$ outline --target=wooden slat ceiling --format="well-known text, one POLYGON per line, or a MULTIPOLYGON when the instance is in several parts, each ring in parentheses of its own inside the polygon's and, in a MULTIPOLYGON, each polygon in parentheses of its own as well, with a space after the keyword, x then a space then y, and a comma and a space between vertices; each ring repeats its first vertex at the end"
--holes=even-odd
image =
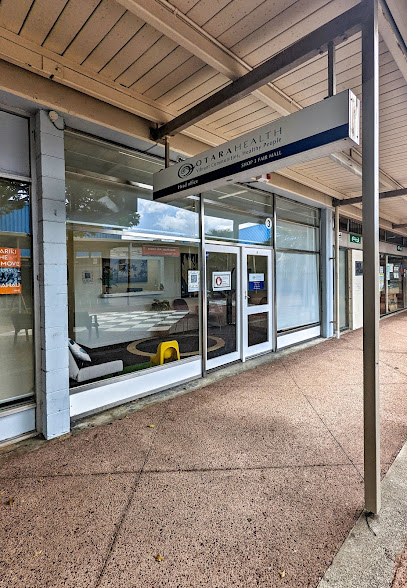
MULTIPOLYGON (((175 116, 231 82, 232 75, 228 77, 204 61, 201 52, 199 57, 165 34, 125 8, 118 0, 2 0, 0 4, 0 26, 24 41, 65 59, 75 65, 76 69, 112 85, 124 88, 128 95, 140 96, 175 116)), ((218 48, 222 48, 240 63, 255 67, 316 28, 357 4, 357 0, 171 0, 163 4, 177 10, 218 48)), ((407 185, 407 84, 382 40, 380 46, 380 167, 400 185, 407 185)), ((198 127, 212 133, 221 143, 279 118, 282 114, 257 96, 251 95, 200 122, 198 127)), ((281 77, 273 84, 279 93, 300 108, 324 99, 327 94, 327 58, 324 54, 281 77)), ((327 193, 338 193, 347 198, 361 193, 361 179, 327 157, 311 163, 299 165, 281 173, 303 179, 304 183, 325 186, 327 193)), ((355 35, 337 47, 337 92, 350 88, 361 98, 361 35, 355 35)), ((394 213, 401 214, 406 203, 403 199, 401 206, 394 204, 394 213)), ((392 202, 388 201, 385 208, 391 217, 392 202)), ((150 0, 146 5, 155 5, 157 0, 150 0)))

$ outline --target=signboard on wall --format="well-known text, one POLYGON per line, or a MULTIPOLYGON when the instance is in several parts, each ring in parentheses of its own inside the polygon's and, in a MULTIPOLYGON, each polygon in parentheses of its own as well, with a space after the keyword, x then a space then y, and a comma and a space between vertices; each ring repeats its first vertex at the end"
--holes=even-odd
POLYGON ((264 290, 264 273, 249 273, 249 291, 262 290, 264 290))
POLYGON ((21 279, 21 250, 14 248, 0 247, 0 294, 21 294, 22 290, 21 279))
POLYGON ((361 244, 361 236, 352 234, 350 234, 349 241, 350 239, 350 243, 361 244))
POLYGON ((231 290, 231 271, 225 272, 212 272, 212 291, 224 291, 231 290))
POLYGON ((154 200, 170 200, 191 195, 223 185, 227 182, 241 181, 296 164, 308 161, 352 147, 359 144, 360 110, 360 101, 349 89, 292 114, 277 120, 262 127, 184 161, 172 165, 154 174, 153 178, 154 192, 154 200))
POLYGON ((167 256, 175 257, 179 257, 180 253, 179 247, 154 246, 142 246, 142 255, 167 256))
POLYGON ((363 276, 363 261, 355 261, 355 276, 363 276))
POLYGON ((200 286, 200 271, 198 270, 188 270, 188 292, 199 292, 200 286))

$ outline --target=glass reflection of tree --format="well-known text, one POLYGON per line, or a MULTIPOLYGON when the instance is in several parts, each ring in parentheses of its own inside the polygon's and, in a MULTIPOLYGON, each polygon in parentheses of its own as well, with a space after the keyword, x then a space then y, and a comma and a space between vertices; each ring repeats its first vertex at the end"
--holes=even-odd
POLYGON ((11 213, 16 210, 22 210, 29 202, 29 184, 10 180, 0 180, 0 217, 4 216, 11 213))
POLYGON ((206 237, 216 237, 224 239, 231 239, 233 236, 233 231, 230 229, 212 229, 206 232, 206 237))
MULTIPOLYGON (((66 187, 66 204, 69 210, 69 217, 72 219, 76 217, 82 220, 88 219, 95 223, 95 218, 102 224, 112 224, 119 225, 131 228, 137 226, 140 221, 140 214, 133 210, 128 210, 129 200, 125 195, 113 190, 100 189, 91 186, 81 187, 81 189, 75 189, 68 181, 66 187)), ((137 209, 137 198, 135 193, 135 197, 131 201, 137 209)))

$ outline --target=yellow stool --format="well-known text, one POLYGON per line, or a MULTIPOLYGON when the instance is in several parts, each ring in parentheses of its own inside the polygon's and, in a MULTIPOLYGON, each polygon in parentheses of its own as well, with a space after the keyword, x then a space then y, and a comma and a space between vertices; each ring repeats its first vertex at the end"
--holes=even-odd
POLYGON ((150 362, 150 368, 154 362, 157 366, 166 363, 166 360, 173 360, 177 359, 180 360, 179 346, 177 341, 173 340, 175 341, 161 342, 158 346, 157 351, 155 356, 151 357, 150 362))

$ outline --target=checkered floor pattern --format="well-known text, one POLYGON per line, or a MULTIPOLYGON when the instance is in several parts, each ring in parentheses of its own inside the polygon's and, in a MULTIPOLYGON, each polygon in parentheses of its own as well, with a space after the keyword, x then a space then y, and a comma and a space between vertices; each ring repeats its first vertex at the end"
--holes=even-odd
POLYGON ((170 310, 169 311, 151 312, 147 311, 117 312, 113 312, 97 315, 97 319, 99 324, 99 333, 102 329, 107 332, 120 332, 140 330, 144 332, 161 331, 167 331, 188 313, 184 311, 170 310))

